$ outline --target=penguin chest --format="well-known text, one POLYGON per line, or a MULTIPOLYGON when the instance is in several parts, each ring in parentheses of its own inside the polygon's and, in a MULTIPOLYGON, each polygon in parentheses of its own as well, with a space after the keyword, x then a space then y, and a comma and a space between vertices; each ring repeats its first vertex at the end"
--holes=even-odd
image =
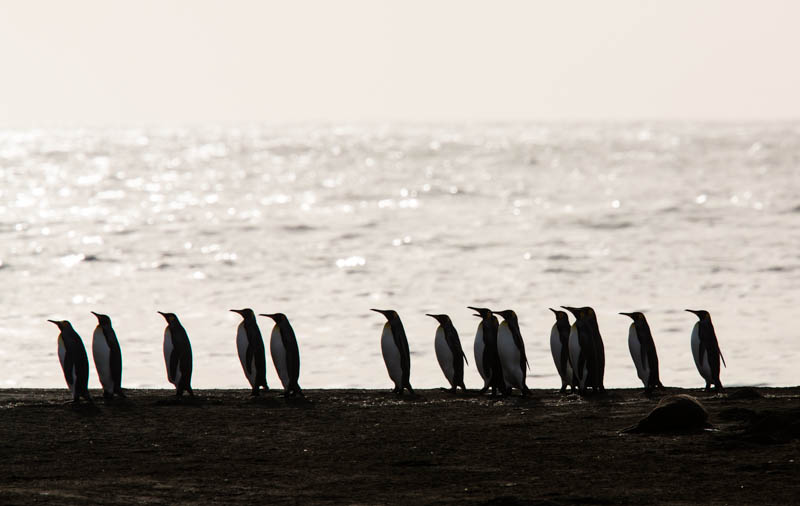
POLYGON ((58 354, 62 369, 70 392, 74 394, 77 375, 74 364, 74 360, 71 361, 73 364, 68 371, 66 363, 67 359, 67 349, 62 336, 59 334, 58 343, 58 354))
POLYGON ((396 346, 390 324, 386 323, 383 329, 381 339, 381 350, 388 373, 393 382, 397 385, 403 385, 402 381, 403 375, 400 350, 396 346))
POLYGON ((164 333, 164 338, 163 347, 165 363, 167 369, 168 381, 174 385, 177 385, 180 381, 182 375, 179 362, 176 365, 173 371, 171 365, 173 358, 173 353, 179 353, 175 346, 170 329, 167 327, 164 333))
POLYGON ((521 359, 520 349, 518 349, 508 324, 504 321, 500 326, 498 330, 497 346, 506 385, 510 387, 521 387, 523 383, 524 373, 520 365, 521 359))
POLYGON ((702 344, 700 338, 700 324, 699 322, 694 325, 691 337, 691 347, 695 363, 699 373, 709 384, 713 379, 709 359, 709 350, 706 349, 704 353, 701 362, 700 352, 702 344))
POLYGON ((562 357, 566 350, 563 351, 557 324, 554 324, 551 330, 550 341, 551 354, 560 377, 564 380, 566 373, 565 367, 562 364, 562 357))
POLYGON ((642 347, 634 324, 631 324, 629 330, 629 337, 628 341, 630 354, 637 370, 637 375, 644 384, 646 388, 649 377, 649 363, 646 356, 643 356, 642 351, 642 347))
POLYGON ((485 345, 483 330, 483 324, 481 323, 478 327, 475 338, 474 345, 475 362, 479 373, 482 379, 487 380, 487 375, 485 371, 483 360, 485 345))
POLYGON ((113 375, 111 369, 111 350, 101 326, 98 326, 94 332, 92 342, 92 350, 93 358, 101 385, 105 393, 113 393, 114 389, 113 375))
POLYGON ((270 341, 270 351, 273 362, 284 389, 287 389, 290 383, 288 368, 287 352, 282 339, 282 334, 277 324, 273 328, 270 341))
POLYGON ((454 381, 455 368, 454 367, 454 356, 445 338, 445 334, 443 329, 440 325, 436 331, 434 343, 436 356, 440 366, 446 378, 451 385, 451 386, 455 386, 454 381))
POLYGON ((252 355, 249 365, 247 362, 247 354, 249 347, 249 342, 244 323, 241 323, 237 330, 236 342, 238 355, 245 375, 249 382, 252 388, 255 386, 256 369, 255 364, 255 354, 252 355))

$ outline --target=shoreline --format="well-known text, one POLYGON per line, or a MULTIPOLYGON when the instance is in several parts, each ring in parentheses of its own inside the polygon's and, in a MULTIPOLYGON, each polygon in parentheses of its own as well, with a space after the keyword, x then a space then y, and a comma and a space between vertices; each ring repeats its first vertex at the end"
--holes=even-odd
POLYGON ((729 387, 721 393, 673 388, 647 398, 640 389, 613 389, 601 396, 560 395, 556 390, 532 390, 532 396, 493 400, 473 392, 453 394, 440 390, 420 390, 416 396, 396 397, 387 390, 336 389, 304 391, 308 400, 286 399, 274 389, 253 400, 247 390, 197 390, 197 399, 176 401, 172 390, 127 390, 128 399, 105 404, 97 389, 91 391, 97 406, 71 407, 68 389, 0 389, 0 504, 93 504, 251 504, 255 502, 289 504, 442 504, 449 503, 492 504, 724 504, 791 504, 800 494, 796 459, 800 445, 800 387, 729 387), (693 395, 707 408, 714 429, 698 433, 661 435, 621 434, 655 407, 660 397, 677 394, 693 395))

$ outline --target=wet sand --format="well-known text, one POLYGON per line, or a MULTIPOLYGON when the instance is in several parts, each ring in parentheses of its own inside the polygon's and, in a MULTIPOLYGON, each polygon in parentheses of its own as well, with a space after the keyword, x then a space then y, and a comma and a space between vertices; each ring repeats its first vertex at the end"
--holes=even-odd
POLYGON ((286 400, 274 390, 252 400, 247 390, 199 390, 197 399, 176 401, 168 390, 128 390, 128 400, 106 404, 96 396, 97 407, 71 407, 67 390, 0 389, 0 504, 304 504, 327 503, 370 504, 791 504, 800 500, 799 467, 800 443, 800 388, 731 388, 720 394, 669 388, 665 394, 686 393, 696 396, 708 410, 715 429, 691 434, 649 435, 619 433, 647 414, 664 394, 648 398, 639 390, 614 390, 602 397, 584 399, 550 390, 535 390, 531 397, 494 400, 473 393, 455 394, 438 390, 419 391, 417 396, 398 398, 386 390, 307 390, 308 401, 286 400))

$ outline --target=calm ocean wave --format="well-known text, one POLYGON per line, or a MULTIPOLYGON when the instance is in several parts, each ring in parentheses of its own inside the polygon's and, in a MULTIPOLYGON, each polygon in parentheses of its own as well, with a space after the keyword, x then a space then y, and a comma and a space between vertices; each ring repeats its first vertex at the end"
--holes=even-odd
MULTIPOLYGON (((155 310, 177 312, 190 336, 195 354, 195 387, 246 387, 234 346, 238 317, 227 309, 252 306, 257 312, 286 312, 295 327, 302 355, 301 386, 391 388, 380 354, 379 337, 384 321, 368 308, 395 308, 403 318, 413 356, 411 382, 416 388, 445 385, 433 352, 434 322, 425 312, 450 313, 468 352, 467 387, 480 386, 471 351, 477 321, 465 305, 516 309, 532 367, 530 387, 559 387, 549 350, 550 306, 591 304, 597 312, 607 352, 607 387, 639 385, 627 348, 628 319, 618 311, 646 310, 659 353, 664 384, 702 387, 688 344, 694 317, 683 308, 710 310, 728 367, 721 376, 724 384, 796 385, 793 367, 800 360, 800 327, 794 324, 800 296, 800 124, 622 124, 330 126, 24 130, 0 130, 0 281, 0 386, 57 387, 64 384, 56 353, 57 330, 46 318, 70 319, 88 347, 96 321, 89 310, 110 314, 123 350, 124 386, 168 388, 161 349, 164 320, 155 310)), ((89 386, 100 386, 93 368, 89 386)), ((279 384, 270 365, 268 382, 279 384)), ((259 321, 265 336, 272 322, 259 321)))

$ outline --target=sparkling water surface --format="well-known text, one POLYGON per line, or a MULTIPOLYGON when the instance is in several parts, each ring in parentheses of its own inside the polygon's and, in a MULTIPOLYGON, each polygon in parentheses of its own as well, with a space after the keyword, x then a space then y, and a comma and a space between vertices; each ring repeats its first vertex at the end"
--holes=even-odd
MULTIPOLYGON (((286 312, 295 329, 302 354, 300 386, 391 388, 378 344, 384 319, 369 308, 393 308, 402 316, 412 352, 411 384, 417 387, 445 386, 434 353, 435 322, 425 312, 450 313, 470 362, 464 374, 468 388, 481 386, 471 350, 478 321, 465 306, 478 305, 517 311, 530 362, 529 387, 559 387, 548 339, 554 319, 547 307, 592 305, 597 312, 607 354, 606 386, 640 386, 627 347, 628 319, 618 311, 646 311, 659 352, 663 383, 675 386, 702 387, 688 344, 696 318, 684 308, 710 310, 728 367, 721 375, 724 385, 797 385, 795 372, 800 359, 800 288, 800 124, 729 124, 631 123, 627 124, 515 124, 352 126, 331 125, 94 129, 0 130, 0 387, 64 387, 56 351, 57 328, 46 319, 70 319, 90 351, 95 311, 110 314, 122 347, 125 387, 168 387, 161 348, 165 323, 157 310, 177 313, 193 342, 195 388, 247 387, 236 353, 235 336, 240 317, 228 309, 250 307, 259 312, 286 312)), ((267 339, 273 322, 259 317, 262 332, 267 339)), ((272 387, 280 384, 270 360, 268 380, 272 387)), ((89 386, 100 387, 93 366, 89 386)))

